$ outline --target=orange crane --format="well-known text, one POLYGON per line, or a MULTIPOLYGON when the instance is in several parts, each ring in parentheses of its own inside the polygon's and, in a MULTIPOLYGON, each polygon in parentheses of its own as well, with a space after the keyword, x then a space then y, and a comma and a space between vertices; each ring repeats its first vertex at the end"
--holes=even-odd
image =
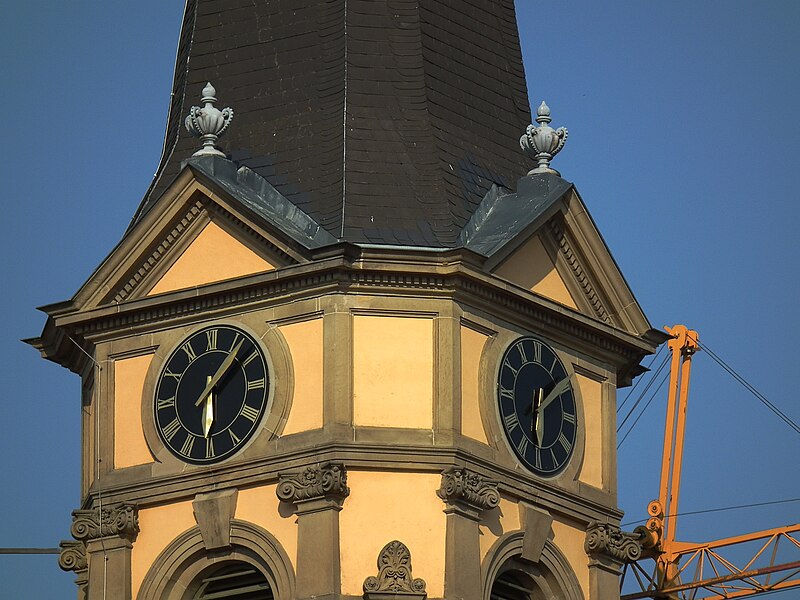
POLYGON ((622 583, 632 571, 641 591, 622 595, 621 600, 648 598, 668 600, 726 600, 782 590, 800 586, 800 523, 793 525, 702 543, 681 542, 676 539, 676 534, 685 426, 692 358, 700 348, 698 334, 682 325, 664 329, 673 337, 667 343, 672 356, 659 496, 648 505, 649 518, 646 524, 634 530, 643 550, 641 559, 627 564, 622 583), (652 569, 648 570, 640 563, 647 558, 654 562, 652 569), (796 560, 787 561, 787 556, 796 560))

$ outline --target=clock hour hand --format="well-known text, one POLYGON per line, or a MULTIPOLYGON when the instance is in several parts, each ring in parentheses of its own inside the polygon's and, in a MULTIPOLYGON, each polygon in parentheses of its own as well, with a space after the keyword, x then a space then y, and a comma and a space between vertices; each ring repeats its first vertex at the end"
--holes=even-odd
MULTIPOLYGON (((203 435, 207 438, 214 420, 213 389, 206 397, 203 412, 203 435)), ((212 381, 212 376, 208 375, 207 378, 207 384, 212 381)))
POLYGON ((211 378, 196 402, 195 405, 198 406, 207 398, 221 378, 224 376, 235 360, 237 354, 244 342, 242 339, 230 352, 217 371, 211 378))
POLYGON ((543 430, 543 413, 539 412, 540 407, 543 399, 544 389, 539 388, 534 391, 534 395, 532 407, 532 417, 531 428, 536 437, 536 444, 541 447, 541 433, 543 430))

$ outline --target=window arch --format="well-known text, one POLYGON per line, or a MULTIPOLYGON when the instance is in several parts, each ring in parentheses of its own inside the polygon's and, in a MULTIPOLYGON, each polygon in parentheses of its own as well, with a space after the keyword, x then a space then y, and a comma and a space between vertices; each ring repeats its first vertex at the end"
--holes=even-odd
POLYGON ((555 598, 566 600, 584 600, 584 596, 577 578, 568 562, 551 541, 547 541, 537 564, 522 559, 524 532, 516 531, 503 536, 496 541, 484 559, 482 569, 483 595, 484 600, 548 600, 555 598))
MULTIPOLYGON (((278 541, 264 529, 245 521, 231 520, 231 547, 222 550, 206 551, 199 527, 192 528, 175 539, 156 559, 144 579, 137 595, 137 600, 197 600, 203 597, 204 590, 217 585, 215 575, 240 576, 239 583, 244 585, 245 581, 251 581, 248 585, 262 586, 265 581, 269 592, 266 600, 290 600, 294 598, 295 576, 290 560, 278 541)), ((251 600, 251 596, 241 596, 241 600, 251 600)), ((252 600, 261 600, 261 596, 252 596, 252 600)))

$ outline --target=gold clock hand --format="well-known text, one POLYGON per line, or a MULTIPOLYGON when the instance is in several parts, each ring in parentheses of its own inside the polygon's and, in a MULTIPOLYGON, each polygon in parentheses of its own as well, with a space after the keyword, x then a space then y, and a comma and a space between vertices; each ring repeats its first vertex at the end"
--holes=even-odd
POLYGON ((540 432, 540 424, 542 420, 542 416, 539 411, 543 396, 543 389, 539 388, 534 390, 534 394, 532 408, 532 421, 531 425, 532 433, 535 433, 537 440, 537 445, 541 445, 540 432))
POLYGON ((543 410, 559 396, 567 390, 571 385, 570 377, 566 377, 557 383, 551 392, 546 396, 539 406, 539 410, 543 410))
MULTIPOLYGON (((203 425, 203 435, 207 438, 214 420, 213 391, 213 387, 212 390, 205 398, 203 425)), ((212 376, 208 375, 207 378, 207 384, 212 381, 212 376)))
POLYGON ((214 375, 213 375, 198 399, 195 405, 198 406, 202 403, 211 392, 214 387, 225 374, 234 362, 236 355, 244 342, 242 339, 230 352, 214 375))

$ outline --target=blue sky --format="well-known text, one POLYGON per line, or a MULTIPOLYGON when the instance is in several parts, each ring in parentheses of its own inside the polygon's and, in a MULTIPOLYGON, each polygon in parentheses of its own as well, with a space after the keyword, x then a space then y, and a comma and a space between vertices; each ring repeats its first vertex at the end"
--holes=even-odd
MULTIPOLYGON (((574 182, 654 327, 682 322, 700 331, 700 339, 796 421, 800 421, 796 389, 800 245, 795 232, 800 215, 800 200, 794 180, 800 156, 800 123, 797 116, 800 4, 794 0, 748 1, 568 1, 553 3, 518 0, 518 14, 531 102, 548 101, 556 125, 569 127, 569 140, 553 166, 574 182)), ((141 0, 135 3, 88 1, 70 3, 31 0, 6 6, 0 29, 5 140, 0 176, 4 185, 0 231, 3 282, 0 347, 4 396, 0 443, 4 489, 0 499, 0 546, 54 546, 69 535, 70 513, 79 503, 79 378, 44 360, 17 340, 39 334, 45 319, 34 307, 70 298, 119 239, 149 183, 160 156, 182 7, 177 0, 141 0)), ((681 510, 688 511, 800 497, 797 469, 800 439, 701 352, 695 360, 689 412, 681 510)), ((620 501, 629 522, 645 516, 646 502, 657 494, 665 395, 662 391, 621 448, 619 459, 620 501)), ((1 597, 48 599, 73 597, 72 575, 59 572, 54 557, 0 557, 1 597)), ((679 523, 679 538, 702 540, 800 521, 800 503, 687 517, 679 523)))

